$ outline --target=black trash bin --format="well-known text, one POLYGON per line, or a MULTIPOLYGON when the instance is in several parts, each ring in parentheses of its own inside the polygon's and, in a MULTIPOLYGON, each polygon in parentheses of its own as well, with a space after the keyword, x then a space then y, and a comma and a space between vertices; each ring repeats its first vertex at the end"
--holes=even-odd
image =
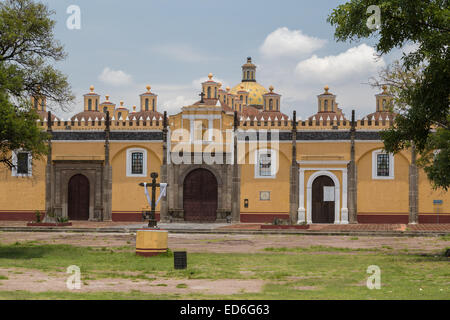
POLYGON ((179 252, 174 252, 174 268, 177 269, 186 269, 187 267, 187 252, 185 251, 177 251, 179 252))

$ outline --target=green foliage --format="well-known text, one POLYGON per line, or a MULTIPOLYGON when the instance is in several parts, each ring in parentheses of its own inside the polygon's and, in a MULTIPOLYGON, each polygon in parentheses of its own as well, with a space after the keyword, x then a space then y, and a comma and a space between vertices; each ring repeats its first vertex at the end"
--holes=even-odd
POLYGON ((38 116, 29 103, 29 96, 45 96, 49 105, 53 103, 60 108, 68 108, 70 102, 74 99, 66 76, 54 68, 51 63, 65 58, 63 47, 53 38, 53 29, 56 22, 49 17, 54 14, 46 5, 29 0, 8 0, 0 2, 0 126, 0 162, 11 167, 11 151, 21 148, 32 152, 34 160, 47 153, 45 142, 48 136, 40 131, 36 123, 38 116))
POLYGON ((41 221, 41 215, 40 211, 36 210, 35 214, 36 222, 36 223, 40 223, 41 221))
POLYGON ((449 44, 450 40, 450 15, 449 2, 445 0, 352 0, 337 7, 328 18, 328 22, 336 27, 335 38, 339 41, 354 41, 364 38, 375 37, 379 40, 376 45, 377 52, 382 55, 406 44, 413 44, 418 48, 411 53, 402 55, 402 64, 394 65, 394 72, 390 74, 391 78, 387 77, 387 83, 394 86, 394 93, 397 99, 399 115, 396 117, 394 126, 382 134, 386 151, 397 152, 410 147, 413 142, 422 158, 418 161, 424 168, 429 178, 435 186, 447 190, 450 185, 449 155, 448 142, 449 130, 450 64, 449 44), (369 15, 365 12, 370 5, 377 5, 381 10, 381 25, 379 29, 371 30, 365 25, 369 15), (396 80, 405 80, 405 76, 407 81, 395 87, 396 80), (436 149, 441 150, 437 156, 429 156, 436 149))

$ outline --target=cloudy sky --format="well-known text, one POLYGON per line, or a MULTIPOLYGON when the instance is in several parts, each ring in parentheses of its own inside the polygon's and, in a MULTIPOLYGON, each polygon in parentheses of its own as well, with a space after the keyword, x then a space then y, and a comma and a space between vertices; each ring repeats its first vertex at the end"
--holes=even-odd
POLYGON ((64 118, 82 110, 82 95, 89 91, 89 86, 93 85, 104 102, 104 95, 109 94, 110 100, 118 104, 121 99, 130 110, 134 104, 139 106, 139 94, 145 92, 145 86, 150 83, 153 92, 158 94, 159 111, 167 110, 171 114, 178 113, 181 107, 198 100, 202 82, 210 72, 226 86, 232 87, 241 81, 241 66, 249 55, 258 67, 256 80, 267 88, 272 84, 282 96, 282 111, 290 115, 294 109, 303 119, 317 111, 317 95, 322 93, 325 85, 329 86, 331 92, 337 95, 337 101, 347 115, 354 109, 360 117, 376 110, 374 94, 379 93, 366 84, 370 76, 376 75, 378 70, 401 57, 402 48, 380 59, 374 56, 373 39, 350 43, 337 43, 334 39, 334 28, 326 22, 327 17, 336 6, 346 1, 326 0, 315 1, 299 0, 231 0, 227 1, 207 0, 69 0, 44 0, 55 13, 53 17, 57 22, 55 30, 56 38, 63 43, 68 54, 68 58, 56 66, 68 76, 77 100, 68 114, 58 113, 64 118), (68 7, 75 4, 81 9, 81 30, 67 29, 68 7))

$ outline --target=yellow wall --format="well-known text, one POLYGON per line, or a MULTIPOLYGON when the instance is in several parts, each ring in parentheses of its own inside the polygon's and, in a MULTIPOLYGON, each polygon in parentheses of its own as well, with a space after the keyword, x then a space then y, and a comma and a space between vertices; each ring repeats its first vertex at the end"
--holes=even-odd
MULTIPOLYGON (((357 207, 359 213, 401 213, 408 214, 409 210, 409 163, 404 154, 398 154, 394 156, 394 180, 378 180, 372 178, 372 152, 381 148, 377 148, 367 150, 357 161, 358 190, 357 199, 357 207)), ((358 144, 358 150, 364 145, 358 144)))
POLYGON ((32 169, 32 177, 13 177, 11 171, 4 166, 5 165, 0 166, 0 215, 5 212, 22 211, 31 211, 33 214, 35 210, 45 211, 45 174, 46 158, 38 160, 33 160, 32 169))

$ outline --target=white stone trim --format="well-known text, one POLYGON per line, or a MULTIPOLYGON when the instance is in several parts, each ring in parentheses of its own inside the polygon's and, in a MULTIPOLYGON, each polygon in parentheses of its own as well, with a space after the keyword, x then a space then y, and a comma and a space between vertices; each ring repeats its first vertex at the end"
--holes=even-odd
POLYGON ((147 150, 142 148, 129 148, 131 149, 127 149, 126 156, 126 176, 129 177, 147 177, 147 150), (132 158, 131 160, 132 153, 136 153, 134 152, 142 152, 143 154, 143 173, 141 174, 132 174, 132 158))
POLYGON ((380 154, 388 154, 387 152, 382 149, 377 149, 379 150, 374 150, 372 153, 372 179, 377 180, 393 180, 394 178, 394 155, 391 153, 389 153, 389 176, 378 176, 377 173, 377 156, 380 154))
POLYGON ((12 165, 13 163, 12 172, 12 176, 15 177, 32 177, 32 156, 31 152, 19 149, 12 152, 12 165), (19 153, 27 153, 28 155, 28 173, 26 174, 21 174, 17 173, 17 160, 18 162, 17 154, 19 153))
POLYGON ((311 164, 324 165, 338 165, 343 164, 341 165, 346 165, 351 161, 343 161, 335 160, 337 161, 331 160, 303 160, 301 161, 297 161, 298 164, 303 165, 311 164))
POLYGON ((349 224, 348 218, 347 197, 347 168, 330 168, 332 167, 324 168, 304 167, 299 169, 299 198, 298 221, 298 225, 305 222, 308 224, 312 224, 312 209, 311 205, 312 201, 312 184, 316 177, 323 175, 328 176, 334 181, 335 185, 335 224, 349 224), (304 194, 305 188, 305 171, 315 171, 308 180, 307 187, 307 195, 306 210, 305 207, 305 198, 304 194), (340 207, 341 201, 340 197, 341 191, 339 180, 331 171, 342 171, 342 208, 340 207))

